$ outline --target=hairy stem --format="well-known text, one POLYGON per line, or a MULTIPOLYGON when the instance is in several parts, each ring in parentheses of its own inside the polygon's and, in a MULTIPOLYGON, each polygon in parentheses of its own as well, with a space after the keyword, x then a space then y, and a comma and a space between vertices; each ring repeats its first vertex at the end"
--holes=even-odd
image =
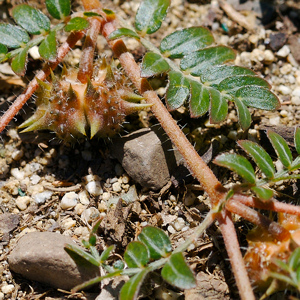
POLYGON ((1 133, 4 129, 23 106, 36 90, 39 86, 37 80, 38 79, 44 81, 50 73, 50 71, 56 68, 59 63, 61 63, 64 58, 71 48, 75 46, 76 42, 83 37, 84 33, 80 32, 75 32, 70 34, 66 42, 62 44, 58 51, 57 57, 55 61, 50 63, 47 63, 43 69, 43 70, 39 71, 34 78, 29 84, 26 90, 22 94, 18 96, 14 102, 1 118, 0 121, 0 131, 1 133))
POLYGON ((279 241, 283 241, 290 238, 291 236, 288 230, 287 230, 281 226, 277 223, 269 219, 258 212, 248 207, 240 202, 236 200, 229 199, 226 203, 226 209, 241 216, 245 219, 248 220, 266 230, 279 241))

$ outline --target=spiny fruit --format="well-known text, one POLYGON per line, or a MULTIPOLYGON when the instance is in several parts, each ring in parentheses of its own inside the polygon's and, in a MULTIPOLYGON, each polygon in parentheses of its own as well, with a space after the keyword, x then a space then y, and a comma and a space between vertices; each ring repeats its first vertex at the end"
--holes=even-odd
POLYGON ((94 65, 93 77, 89 79, 87 83, 81 83, 77 78, 78 71, 74 69, 68 70, 64 67, 61 75, 59 78, 51 74, 51 79, 46 82, 38 81, 39 87, 36 93, 36 101, 37 109, 33 116, 18 127, 25 128, 22 132, 47 129, 55 132, 58 137, 66 141, 70 141, 88 135, 92 138, 96 136, 104 137, 113 135, 118 131, 126 116, 127 115, 146 108, 151 105, 135 103, 142 99, 142 97, 134 93, 126 76, 112 64, 108 65, 105 59, 97 61, 94 65))

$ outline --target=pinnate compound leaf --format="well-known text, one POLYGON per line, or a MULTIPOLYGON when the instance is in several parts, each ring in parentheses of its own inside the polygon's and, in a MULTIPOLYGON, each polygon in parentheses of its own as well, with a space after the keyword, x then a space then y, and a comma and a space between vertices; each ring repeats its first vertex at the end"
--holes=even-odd
POLYGON ((140 272, 136 274, 128 281, 124 284, 120 292, 119 299, 122 300, 129 300, 136 299, 136 298, 138 294, 142 283, 146 276, 149 271, 149 270, 147 267, 140 272))
POLYGON ((66 32, 77 31, 83 30, 85 29, 89 26, 89 22, 85 19, 80 17, 75 17, 71 19, 65 27, 64 29, 66 32))
POLYGON ((251 156, 257 165, 266 176, 268 179, 272 179, 274 176, 275 172, 275 168, 272 160, 270 156, 261 146, 254 142, 246 140, 240 140, 242 141, 238 141, 238 143, 243 149, 246 152, 251 156))
POLYGON ((129 268, 142 268, 148 263, 150 259, 150 255, 148 250, 147 248, 142 242, 138 241, 132 241, 134 242, 129 243, 126 250, 124 254, 124 259, 127 264, 129 268))
POLYGON ((190 94, 191 92, 189 105, 190 107, 190 113, 192 118, 196 118, 201 116, 205 114, 209 109, 210 99, 210 95, 208 89, 198 82, 193 80, 190 80, 190 94))
POLYGON ((210 68, 205 71, 205 73, 202 73, 200 77, 201 81, 207 85, 215 84, 219 84, 220 82, 226 78, 234 76, 250 75, 255 76, 256 74, 255 72, 247 68, 236 66, 218 65, 210 68))
POLYGON ((269 138, 276 153, 278 157, 282 163, 284 167, 289 168, 290 168, 291 164, 293 159, 291 151, 286 141, 278 134, 274 132, 269 130, 267 133, 268 137, 269 138))
POLYGON ((169 237, 165 234, 163 230, 154 227, 149 226, 145 227, 144 227, 138 237, 138 240, 145 244, 149 251, 151 259, 155 259, 153 260, 159 259, 162 257, 167 257, 172 250, 171 242, 170 241, 169 237))
POLYGON ((174 110, 178 108, 182 105, 189 95, 190 93, 189 81, 179 72, 171 71, 169 74, 169 83, 168 88, 166 94, 167 105, 169 110, 174 110))
POLYGON ((215 47, 211 47, 200 50, 187 55, 182 58, 180 65, 181 69, 189 72, 195 76, 201 76, 205 72, 207 68, 224 63, 231 60, 235 59, 235 53, 233 49, 229 47, 223 46, 217 46, 215 47))
POLYGON ((26 4, 22 4, 15 6, 12 11, 12 15, 16 23, 22 27, 28 32, 31 34, 33 34, 37 35, 45 32, 49 32, 50 30, 50 21, 48 17, 39 10, 36 9, 26 4))
POLYGON ((227 116, 228 108, 227 97, 223 95, 218 91, 211 88, 210 93, 211 104, 210 107, 210 122, 213 124, 219 123, 225 120, 226 116, 227 116))
POLYGON ((101 263, 102 263, 107 260, 112 250, 113 251, 115 247, 116 246, 112 245, 111 246, 107 248, 101 253, 100 258, 101 263))
POLYGON ((69 244, 67 244, 64 248, 67 253, 76 261, 76 258, 80 257, 81 258, 96 266, 100 266, 100 262, 95 259, 94 256, 80 248, 76 246, 69 244))
POLYGON ((143 59, 141 70, 141 77, 149 77, 157 75, 166 72, 170 69, 169 64, 158 54, 151 52, 147 52, 143 59))
POLYGON ((22 51, 15 56, 11 63, 11 67, 14 72, 19 76, 24 76, 26 71, 26 65, 28 53, 29 48, 24 48, 22 51))
POLYGON ((295 130, 294 138, 294 142, 297 153, 300 155, 300 127, 297 127, 295 130))
POLYGON ((238 116, 239 123, 243 131, 249 128, 251 124, 251 115, 246 105, 241 101, 237 98, 234 98, 234 101, 236 108, 238 116))
POLYGON ((268 82, 261 78, 257 76, 241 75, 243 76, 237 76, 229 77, 220 82, 217 87, 219 91, 227 91, 231 93, 234 93, 234 91, 242 87, 252 85, 264 87, 268 89, 270 86, 268 82))
POLYGON ((234 153, 224 153, 220 155, 219 155, 215 158, 214 163, 220 166, 226 167, 231 170, 235 172, 239 175, 245 180, 251 184, 255 184, 255 173, 253 168, 250 162, 244 157, 240 155, 238 155, 234 153))
POLYGON ((246 87, 242 87, 235 92, 234 96, 244 102, 247 106, 266 110, 274 110, 278 108, 279 108, 280 104, 279 99, 272 92, 265 88, 257 86, 244 86, 246 87))
POLYGON ((46 0, 46 5, 47 9, 51 16, 57 19, 61 20, 70 15, 71 9, 71 4, 70 0, 46 0))
POLYGON ((157 31, 161 26, 162 22, 166 16, 168 8, 170 4, 170 0, 144 0, 139 7, 136 15, 135 22, 135 26, 136 30, 142 33, 142 35, 147 34, 151 34, 157 31))
POLYGON ((9 48, 18 48, 27 43, 31 40, 27 32, 21 28, 10 24, 6 24, 0 23, 0 43, 8 47, 9 48))
POLYGON ((42 58, 43 58, 48 61, 52 61, 56 59, 57 50, 56 45, 57 47, 56 38, 56 33, 55 31, 51 31, 49 34, 40 45, 39 48, 39 52, 42 58))
POLYGON ((126 37, 130 37, 138 39, 140 39, 137 33, 134 31, 130 29, 126 28, 121 28, 112 32, 108 37, 108 39, 112 40, 120 38, 126 36, 126 37))
POLYGON ((269 189, 261 187, 255 186, 257 187, 252 187, 251 190, 255 193, 258 198, 264 201, 266 201, 273 197, 273 191, 269 189))
POLYGON ((295 249, 291 255, 288 261, 288 264, 291 269, 296 271, 300 266, 300 247, 299 247, 295 249))
POLYGON ((180 252, 171 255, 168 261, 163 268, 161 272, 162 278, 168 282, 168 283, 181 289, 188 289, 192 288, 196 286, 196 281, 194 276, 192 272, 185 261, 182 253, 180 252))
POLYGON ((207 28, 203 27, 193 27, 180 30, 176 31, 164 38, 161 42, 160 49, 163 54, 168 57, 173 58, 180 58, 189 53, 202 49, 207 46, 211 45, 214 41, 214 38, 212 34, 207 28))

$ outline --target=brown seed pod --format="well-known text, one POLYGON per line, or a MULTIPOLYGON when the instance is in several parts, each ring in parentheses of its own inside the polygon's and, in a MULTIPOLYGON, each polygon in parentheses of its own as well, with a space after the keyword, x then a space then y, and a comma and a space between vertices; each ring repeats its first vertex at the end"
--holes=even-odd
POLYGON ((64 67, 60 78, 55 77, 52 72, 50 81, 45 82, 39 81, 39 88, 36 93, 36 101, 37 109, 33 116, 18 127, 25 128, 22 132, 47 129, 55 132, 58 137, 66 141, 70 141, 88 135, 91 139, 95 136, 105 137, 114 135, 118 131, 126 116, 127 115, 149 107, 151 105, 135 103, 142 99, 140 95, 135 94, 126 76, 113 65, 107 65, 106 60, 104 59, 95 63, 94 68, 94 74, 90 80, 86 83, 81 83, 77 78, 77 70, 68 70, 64 67))

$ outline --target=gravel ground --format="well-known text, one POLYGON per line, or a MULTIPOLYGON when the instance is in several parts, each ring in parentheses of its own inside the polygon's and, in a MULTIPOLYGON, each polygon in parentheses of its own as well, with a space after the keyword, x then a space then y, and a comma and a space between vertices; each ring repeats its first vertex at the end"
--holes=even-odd
MULTIPOLYGON (((16 128, 31 112, 35 105, 29 104, 1 135, 0 150, 0 214, 9 213, 16 215, 18 220, 10 220, 10 229, 0 235, 0 299, 95 299, 99 292, 96 288, 88 293, 73 296, 38 283, 26 280, 16 274, 12 274, 8 267, 7 256, 22 236, 28 232, 39 231, 59 232, 79 242, 87 238, 92 224, 99 217, 106 218, 108 224, 113 224, 111 213, 116 211, 118 199, 129 195, 135 202, 125 223, 126 228, 121 239, 112 240, 118 245, 116 252, 122 254, 127 244, 143 226, 150 224, 164 229, 169 235, 174 245, 180 243, 202 219, 209 210, 209 202, 198 184, 189 176, 177 184, 171 183, 160 191, 152 191, 141 186, 126 174, 119 162, 111 156, 110 147, 114 140, 95 140, 69 145, 59 141, 50 133, 19 134, 16 128)), ((174 113, 187 136, 201 154, 205 153, 212 140, 218 140, 219 152, 237 147, 235 141, 241 138, 259 139, 259 128, 267 124, 277 131, 283 126, 296 126, 300 117, 300 81, 299 27, 299 4, 292 1, 266 2, 269 13, 273 9, 274 15, 264 15, 256 1, 244 1, 243 5, 234 0, 226 1, 246 15, 250 28, 246 29, 233 18, 227 15, 217 1, 203 3, 174 0, 162 29, 151 37, 154 43, 177 28, 204 25, 211 29, 218 44, 228 45, 237 50, 236 64, 251 68, 269 81, 282 103, 280 110, 272 112, 252 110, 253 122, 248 132, 244 133, 238 128, 236 111, 231 107, 228 118, 222 126, 209 124, 207 117, 190 121, 184 107, 174 113)), ((204 284, 199 288, 206 295, 206 299, 239 299, 218 227, 214 225, 191 247, 187 258, 192 268, 204 284)), ((2 111, 26 85, 31 75, 41 64, 33 61, 29 64, 27 77, 23 80, 13 75, 6 63, 0 66, 0 106, 2 111)), ((185 294, 166 285, 156 286, 153 292, 144 293, 148 299, 195 299, 190 293, 185 294)), ((104 5, 117 11, 123 19, 131 19, 138 6, 138 1, 104 1, 104 5)), ((130 123, 123 126, 130 132, 146 126, 154 126, 156 122, 150 112, 144 112, 129 118, 130 123)), ((107 224, 111 231, 104 229, 98 241, 103 248, 116 228, 107 224)), ((135 41, 128 40, 128 46, 139 61, 144 51, 135 41)), ((245 234, 249 225, 238 219, 236 226, 240 231, 241 244, 246 245, 245 234)), ((225 170, 215 169, 218 178, 229 185, 233 179, 225 170)), ((81 54, 79 48, 71 52, 66 61, 72 64, 78 63, 81 54)), ((99 52, 109 56, 111 52, 99 37, 99 52)), ((284 192, 289 188, 283 184, 275 187, 279 191, 284 192)), ((164 94, 165 88, 158 88, 159 95, 164 94)), ((288 130, 283 130, 284 137, 289 138, 288 130)), ((279 300, 288 297, 278 294, 279 300)), ((5 3, 0 6, 1 15, 5 3)))

